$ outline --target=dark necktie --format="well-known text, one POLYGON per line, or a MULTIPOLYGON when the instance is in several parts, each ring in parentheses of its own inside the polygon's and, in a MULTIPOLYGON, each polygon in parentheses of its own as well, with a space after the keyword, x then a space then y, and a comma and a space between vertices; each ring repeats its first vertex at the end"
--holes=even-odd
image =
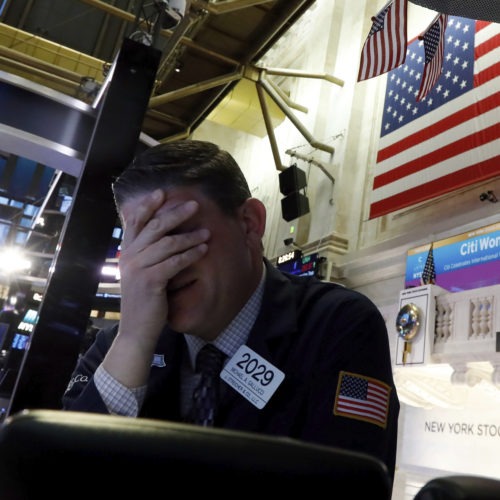
POLYGON ((206 344, 199 352, 196 359, 196 372, 201 374, 200 380, 193 393, 192 412, 192 416, 191 421, 196 424, 204 426, 213 426, 218 404, 220 373, 222 369, 225 354, 211 344, 206 344))

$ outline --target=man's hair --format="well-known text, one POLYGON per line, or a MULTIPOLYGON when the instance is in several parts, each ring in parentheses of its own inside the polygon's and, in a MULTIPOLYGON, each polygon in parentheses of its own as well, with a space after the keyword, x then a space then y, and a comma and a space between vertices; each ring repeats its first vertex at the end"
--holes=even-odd
POLYGON ((214 144, 206 141, 190 140, 181 140, 154 146, 139 154, 114 182, 112 186, 116 204, 119 209, 125 201, 134 196, 152 191, 158 188, 167 188, 191 186, 196 186, 209 198, 216 203, 225 214, 232 215, 251 195, 247 182, 239 166, 231 155, 214 144))

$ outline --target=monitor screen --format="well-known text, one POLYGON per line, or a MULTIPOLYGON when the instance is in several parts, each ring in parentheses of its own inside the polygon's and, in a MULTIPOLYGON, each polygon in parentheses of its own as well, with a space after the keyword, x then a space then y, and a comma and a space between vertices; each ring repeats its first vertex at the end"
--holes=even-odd
MULTIPOLYGON (((457 292, 500 284, 500 275, 498 271, 500 264, 500 222, 488 225, 446 238, 433 241, 433 249, 432 256, 436 275, 435 284, 451 292, 457 292)), ((408 250, 406 260, 405 288, 420 286, 422 274, 429 254, 430 247, 430 243, 408 250)))
POLYGON ((27 309, 25 313, 23 318, 17 327, 17 332, 22 333, 31 334, 33 331, 38 318, 38 314, 37 310, 33 309, 27 309))
POLYGON ((0 345, 1 347, 3 343, 10 326, 9 323, 0 322, 0 345))
POLYGON ((11 343, 10 348, 17 350, 23 350, 27 349, 29 340, 36 324, 38 319, 38 311, 35 309, 28 308, 25 312, 23 317, 16 328, 16 332, 11 343))
POLYGON ((297 258, 294 258, 277 264, 278 269, 291 274, 303 276, 317 276, 319 272, 319 266, 320 258, 318 253, 314 253, 309 255, 303 256, 300 253, 297 258))
POLYGON ((29 335, 25 335, 20 333, 16 333, 14 336, 11 346, 11 349, 24 350, 28 347, 27 346, 29 339, 29 335))
POLYGON ((62 195, 61 198, 60 212, 64 214, 66 214, 71 206, 73 199, 73 197, 68 195, 62 195))

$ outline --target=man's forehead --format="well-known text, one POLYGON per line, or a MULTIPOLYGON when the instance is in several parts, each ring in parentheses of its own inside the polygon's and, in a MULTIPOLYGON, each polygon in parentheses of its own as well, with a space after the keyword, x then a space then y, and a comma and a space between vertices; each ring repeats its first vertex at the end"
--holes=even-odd
MULTIPOLYGON (((200 188, 196 186, 172 186, 174 187, 161 188, 165 196, 165 200, 161 207, 157 210, 160 212, 164 210, 171 209, 180 204, 190 200, 194 200, 200 203, 205 203, 210 200, 205 196, 200 188)), ((125 214, 135 210, 147 197, 151 196, 152 191, 140 193, 128 199, 121 208, 121 212, 125 214)))

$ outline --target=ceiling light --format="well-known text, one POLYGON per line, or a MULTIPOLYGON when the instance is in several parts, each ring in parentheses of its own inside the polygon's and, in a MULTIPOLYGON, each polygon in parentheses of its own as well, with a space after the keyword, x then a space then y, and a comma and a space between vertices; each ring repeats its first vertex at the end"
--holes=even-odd
POLYGON ((23 253, 19 248, 8 248, 0 252, 0 271, 6 273, 10 273, 29 270, 31 266, 31 261, 26 258, 23 253))

